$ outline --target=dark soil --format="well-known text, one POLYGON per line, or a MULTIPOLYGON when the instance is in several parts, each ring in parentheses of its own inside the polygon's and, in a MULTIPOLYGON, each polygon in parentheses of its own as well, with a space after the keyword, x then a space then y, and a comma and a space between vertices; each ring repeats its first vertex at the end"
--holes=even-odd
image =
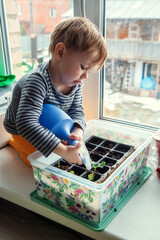
POLYGON ((92 136, 90 140, 87 141, 90 143, 94 143, 92 144, 98 145, 104 141, 104 139, 94 136, 93 137, 92 136))
POLYGON ((118 144, 115 148, 115 150, 125 153, 129 151, 131 148, 130 146, 127 146, 123 144, 118 144))
POLYGON ((67 170, 71 165, 71 164, 65 161, 61 160, 54 165, 53 166, 57 168, 59 168, 63 170, 67 170), (60 165, 59 167, 59 163, 60 161, 60 165))
POLYGON ((112 141, 106 140, 102 143, 102 145, 101 146, 112 149, 113 148, 115 147, 117 143, 112 141))
POLYGON ((107 157, 106 157, 101 160, 106 162, 106 166, 111 167, 115 165, 116 165, 117 161, 109 158, 107 157))
POLYGON ((92 153, 91 152, 90 157, 93 162, 98 162, 100 160, 102 156, 101 156, 97 154, 92 153))
POLYGON ((124 156, 124 154, 119 152, 113 151, 109 152, 109 154, 107 156, 107 157, 119 160, 124 156))
POLYGON ((95 149, 94 152, 95 154, 106 155, 110 150, 111 149, 107 149, 102 147, 99 147, 95 149))
POLYGON ((74 174, 78 176, 80 176, 85 170, 86 169, 76 166, 71 167, 68 171, 70 171, 68 172, 74 171, 74 174))
POLYGON ((96 170, 96 173, 104 174, 108 172, 109 171, 109 167, 104 166, 103 168, 98 167, 96 170))
POLYGON ((91 151, 96 148, 96 146, 90 143, 86 143, 86 148, 87 146, 88 151, 91 151))

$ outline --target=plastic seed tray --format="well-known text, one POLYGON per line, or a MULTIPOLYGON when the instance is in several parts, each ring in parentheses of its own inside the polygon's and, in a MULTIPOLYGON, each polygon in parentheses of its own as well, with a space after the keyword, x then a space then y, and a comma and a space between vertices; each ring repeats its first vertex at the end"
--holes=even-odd
POLYGON ((59 168, 70 173, 86 179, 89 180, 88 177, 89 174, 94 174, 94 179, 91 181, 98 183, 103 183, 106 178, 110 176, 110 175, 134 150, 134 146, 132 146, 115 142, 94 136, 91 136, 85 143, 89 153, 91 159, 94 163, 99 164, 102 162, 105 162, 105 166, 103 168, 99 167, 98 166, 94 172, 94 166, 89 172, 84 165, 80 166, 79 165, 71 164, 62 159, 51 165, 57 168, 59 168))

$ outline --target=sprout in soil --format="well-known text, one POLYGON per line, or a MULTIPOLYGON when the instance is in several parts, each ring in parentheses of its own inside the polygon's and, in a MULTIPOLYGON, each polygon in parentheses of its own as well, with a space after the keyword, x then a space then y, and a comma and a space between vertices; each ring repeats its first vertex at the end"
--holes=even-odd
POLYGON ((58 163, 58 168, 60 168, 60 160, 58 163))
POLYGON ((92 162, 91 164, 93 169, 94 166, 94 168, 93 172, 88 175, 88 179, 91 181, 94 180, 95 173, 97 168, 100 167, 98 168, 103 168, 105 166, 106 162, 104 161, 100 162, 102 163, 96 163, 92 162))

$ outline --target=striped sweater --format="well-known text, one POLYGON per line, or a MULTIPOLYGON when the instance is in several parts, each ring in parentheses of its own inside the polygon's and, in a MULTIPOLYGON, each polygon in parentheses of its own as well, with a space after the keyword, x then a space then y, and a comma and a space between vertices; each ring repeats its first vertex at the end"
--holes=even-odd
POLYGON ((12 96, 12 100, 6 112, 4 122, 4 126, 7 131, 12 134, 16 135, 20 135, 30 142, 30 143, 46 157, 53 151, 60 141, 54 134, 47 129, 40 125, 39 120, 42 110, 44 103, 50 103, 55 105, 59 107, 65 111, 72 119, 74 123, 78 123, 84 131, 85 127, 85 118, 83 110, 82 101, 82 88, 81 84, 76 85, 68 95, 63 95, 56 87, 51 79, 49 71, 49 62, 40 64, 37 69, 30 72, 23 76, 17 83, 14 88, 12 96))

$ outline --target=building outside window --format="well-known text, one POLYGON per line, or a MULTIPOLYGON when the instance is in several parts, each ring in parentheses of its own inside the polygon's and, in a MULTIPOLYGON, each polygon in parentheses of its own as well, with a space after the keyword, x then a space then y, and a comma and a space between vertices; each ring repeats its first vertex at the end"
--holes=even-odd
POLYGON ((157 0, 140 1, 118 0, 117 1, 111 0, 105 1, 106 7, 106 39, 108 46, 108 58, 105 64, 103 91, 103 100, 102 117, 112 119, 119 119, 133 123, 160 126, 160 42, 159 38, 160 28, 160 16, 158 13, 158 7, 160 7, 160 2, 157 0))

